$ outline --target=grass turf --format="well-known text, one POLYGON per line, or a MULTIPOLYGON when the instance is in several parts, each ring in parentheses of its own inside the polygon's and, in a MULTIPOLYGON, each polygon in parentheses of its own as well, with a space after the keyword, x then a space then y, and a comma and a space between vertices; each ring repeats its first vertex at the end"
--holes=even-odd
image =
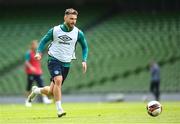
POLYGON ((146 109, 146 103, 134 102, 122 102, 118 103, 64 103, 63 106, 67 113, 67 115, 61 118, 57 118, 55 106, 54 104, 50 105, 38 104, 33 104, 32 108, 27 108, 23 105, 0 105, 0 123, 3 124, 14 124, 12 123, 21 124, 27 124, 25 123, 34 124, 70 124, 68 123, 75 124, 92 124, 90 123, 97 124, 133 124, 148 124, 146 123, 155 124, 160 123, 167 124, 178 123, 180 124, 180 102, 162 102, 163 110, 163 112, 157 117, 152 117, 147 114, 146 109))

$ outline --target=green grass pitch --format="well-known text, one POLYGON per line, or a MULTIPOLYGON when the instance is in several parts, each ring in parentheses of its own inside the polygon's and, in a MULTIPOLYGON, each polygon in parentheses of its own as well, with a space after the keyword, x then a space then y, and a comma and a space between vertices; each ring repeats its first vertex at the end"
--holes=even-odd
POLYGON ((180 124, 180 102, 162 102, 163 110, 161 114, 157 117, 152 117, 147 114, 146 109, 146 103, 140 102, 120 102, 118 103, 64 103, 63 106, 67 113, 67 115, 61 118, 57 118, 55 106, 54 104, 49 105, 39 104, 33 104, 32 108, 27 108, 23 105, 18 104, 12 105, 0 105, 0 124, 35 124, 133 124, 159 124, 157 123, 164 124, 174 124, 172 123, 180 124))

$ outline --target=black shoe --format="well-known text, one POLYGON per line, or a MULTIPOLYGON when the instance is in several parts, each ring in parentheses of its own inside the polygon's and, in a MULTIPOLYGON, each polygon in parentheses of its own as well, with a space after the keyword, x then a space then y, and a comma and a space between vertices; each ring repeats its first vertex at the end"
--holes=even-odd
POLYGON ((59 118, 66 115, 66 112, 61 112, 57 114, 59 118))

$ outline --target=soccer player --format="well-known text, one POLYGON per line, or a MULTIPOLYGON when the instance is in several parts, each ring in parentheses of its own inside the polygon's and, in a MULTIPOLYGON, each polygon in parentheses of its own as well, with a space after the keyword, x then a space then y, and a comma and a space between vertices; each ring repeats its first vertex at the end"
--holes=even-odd
MULTIPOLYGON (((25 57, 25 71, 27 75, 27 80, 26 93, 27 97, 30 93, 30 91, 32 87, 33 82, 36 81, 38 86, 40 87, 44 87, 44 83, 42 77, 42 72, 41 65, 40 61, 35 59, 34 56, 36 52, 37 46, 38 45, 37 40, 33 40, 31 43, 30 48, 31 49, 27 51, 25 57)), ((43 102, 46 104, 52 103, 50 102, 52 101, 48 99, 47 96, 43 95, 42 98, 43 102)), ((25 106, 30 107, 33 105, 27 100, 25 102, 25 106)))
POLYGON ((151 78, 150 87, 150 92, 152 92, 152 94, 156 97, 154 98, 158 101, 160 100, 159 96, 160 98, 160 89, 159 91, 160 87, 159 89, 160 85, 160 68, 156 62, 154 61, 152 61, 150 67, 151 78))
POLYGON ((39 88, 35 87, 32 88, 32 93, 28 96, 29 102, 32 102, 34 98, 37 94, 41 94, 52 95, 54 96, 55 103, 56 105, 58 118, 59 117, 66 115, 66 113, 63 109, 61 103, 61 95, 62 97, 61 88, 63 83, 66 78, 69 71, 71 60, 75 58, 75 47, 77 42, 81 44, 82 50, 82 65, 83 73, 85 73, 87 69, 87 63, 86 63, 88 55, 88 46, 84 35, 82 31, 80 30, 75 26, 77 19, 78 12, 74 9, 72 8, 68 8, 70 9, 66 9, 64 17, 64 23, 54 27, 48 31, 46 35, 42 38, 39 44, 35 57, 38 60, 40 60, 42 56, 42 53, 44 49, 46 44, 50 41, 52 41, 49 46, 48 55, 48 68, 51 75, 51 83, 49 87, 47 86, 43 88, 39 88))

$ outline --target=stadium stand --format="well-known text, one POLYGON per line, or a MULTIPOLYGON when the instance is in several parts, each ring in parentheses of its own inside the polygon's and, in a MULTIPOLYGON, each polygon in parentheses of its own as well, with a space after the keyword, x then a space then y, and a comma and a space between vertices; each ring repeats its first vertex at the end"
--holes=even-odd
MULTIPOLYGON (((0 95, 10 95, 21 94, 25 91, 26 78, 23 70, 24 56, 29 46, 30 42, 34 39, 40 39, 52 26, 57 25, 63 21, 63 16, 65 8, 41 8, 30 8, 13 8, 6 10, 1 11, 2 18, 0 21, 0 33, 1 31, 0 44, 1 42, 0 51, 1 58, 0 65, 0 74, 1 72, 0 79, 0 95), (28 19, 27 17, 28 14, 28 19)), ((81 28, 90 25, 95 21, 101 18, 108 10, 104 11, 103 7, 89 8, 90 7, 82 8, 78 9, 80 14, 79 19, 81 22, 76 24, 81 28), (98 10, 98 12, 95 11, 98 10)), ((43 67, 45 71, 45 76, 47 84, 49 81, 49 73, 46 66, 46 55, 43 59, 43 67)))
MULTIPOLYGON (((178 48, 179 41, 177 40, 179 30, 178 27, 179 17, 178 15, 158 14, 139 14, 136 13, 132 14, 118 14, 110 19, 106 20, 96 27, 91 29, 86 32, 90 47, 90 50, 89 71, 86 77, 78 76, 74 74, 79 72, 72 72, 71 78, 69 78, 66 85, 67 88, 66 92, 75 92, 94 93, 123 92, 147 92, 149 87, 149 79, 150 81, 149 73, 147 70, 149 66, 149 62, 153 59, 157 60, 160 64, 162 68, 162 92, 168 92, 179 91, 178 82, 180 81, 174 77, 178 71, 171 69, 170 70, 171 66, 178 67, 178 66, 171 63, 171 61, 178 61, 179 63, 180 52, 178 48), (74 79, 78 81, 73 85, 71 83, 74 79), (171 77, 167 76, 169 72, 172 74, 171 77), (76 89, 79 90, 72 91, 76 89)), ((76 65, 73 70, 78 70, 76 67, 80 68, 76 65)))
MULTIPOLYGON (((69 75, 63 87, 63 93, 97 93, 120 92, 147 92, 149 87, 149 74, 148 70, 149 62, 153 59, 157 60, 160 64, 161 68, 162 85, 161 90, 164 92, 179 92, 180 87, 179 83, 180 79, 178 74, 180 70, 178 66, 180 62, 179 37, 180 16, 178 14, 150 13, 118 13, 107 16, 103 16, 108 12, 101 8, 99 12, 88 8, 83 8, 80 12, 80 16, 78 24, 79 27, 89 27, 86 25, 91 25, 91 27, 86 29, 86 37, 88 41, 90 53, 89 52, 88 71, 86 75, 83 75, 80 69, 81 67, 81 51, 77 48, 77 56, 78 60, 72 62, 72 67, 69 75), (99 22, 100 17, 107 17, 100 21, 99 22), (92 26, 93 23, 97 25, 92 26)), ((1 34, 0 41, 1 42, 0 51, 1 58, 0 65, 0 72, 2 73, 0 76, 0 95, 22 95, 25 89, 26 79, 23 69, 23 58, 26 51, 31 40, 35 38, 39 39, 46 33, 49 28, 55 24, 59 24, 60 20, 59 19, 63 14, 63 9, 53 10, 49 9, 44 12, 44 10, 32 11, 32 12, 28 10, 21 13, 18 9, 9 21, 9 16, 4 14, 3 18, 0 22, 0 30, 1 34), (26 17, 28 13, 29 18, 26 17)), ((46 57, 44 57, 42 62, 46 84, 49 82, 49 73, 46 66, 46 57)))

